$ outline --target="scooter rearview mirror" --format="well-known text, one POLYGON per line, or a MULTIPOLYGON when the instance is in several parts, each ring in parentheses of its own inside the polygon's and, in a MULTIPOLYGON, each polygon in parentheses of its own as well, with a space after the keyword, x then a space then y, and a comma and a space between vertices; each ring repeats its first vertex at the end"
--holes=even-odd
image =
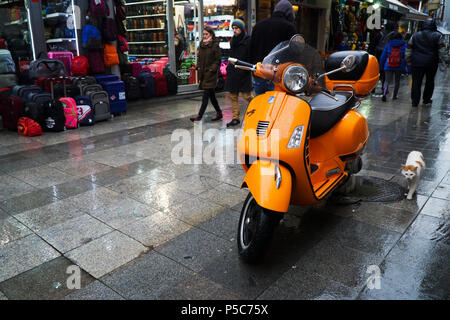
POLYGON ((353 70, 356 66, 356 56, 352 55, 347 55, 349 56, 345 57, 341 63, 341 68, 345 68, 344 70, 345 72, 349 72, 353 70))

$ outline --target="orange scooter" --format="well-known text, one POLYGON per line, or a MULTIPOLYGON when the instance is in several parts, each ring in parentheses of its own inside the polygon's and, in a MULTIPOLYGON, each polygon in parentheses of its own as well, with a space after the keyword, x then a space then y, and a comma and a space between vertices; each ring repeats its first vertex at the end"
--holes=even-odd
POLYGON ((262 62, 255 65, 231 58, 229 60, 235 67, 254 72, 256 76, 272 81, 275 89, 253 99, 247 108, 242 126, 243 130, 238 145, 238 153, 243 167, 246 173, 242 186, 249 189, 249 194, 244 202, 239 222, 237 241, 239 253, 243 260, 250 263, 259 261, 266 252, 274 230, 290 205, 307 206, 319 204, 328 198, 335 189, 347 181, 350 175, 357 173, 362 167, 361 155, 369 137, 369 132, 366 119, 355 110, 359 105, 359 96, 366 96, 377 85, 379 75, 377 58, 363 51, 348 51, 331 54, 325 62, 327 73, 324 69, 324 64, 317 50, 307 45, 301 35, 296 35, 289 41, 283 42, 276 46, 262 62))

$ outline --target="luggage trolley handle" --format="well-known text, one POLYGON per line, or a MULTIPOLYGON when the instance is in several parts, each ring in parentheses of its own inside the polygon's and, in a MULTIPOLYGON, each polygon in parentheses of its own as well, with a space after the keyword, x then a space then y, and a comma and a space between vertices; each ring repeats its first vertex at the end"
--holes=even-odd
POLYGON ((66 80, 70 80, 70 78, 66 76, 61 76, 57 78, 53 77, 54 78, 49 78, 50 83, 51 95, 53 100, 55 99, 54 94, 54 83, 57 79, 61 79, 63 83, 64 96, 67 96, 66 81, 66 80))

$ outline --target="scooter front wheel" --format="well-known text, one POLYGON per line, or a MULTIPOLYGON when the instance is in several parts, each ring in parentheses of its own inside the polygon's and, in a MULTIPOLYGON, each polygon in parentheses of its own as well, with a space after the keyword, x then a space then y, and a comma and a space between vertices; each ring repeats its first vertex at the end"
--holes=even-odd
POLYGON ((244 261, 248 263, 256 263, 264 256, 268 248, 274 231, 282 217, 281 213, 272 212, 258 205, 251 193, 250 192, 244 203, 241 213, 237 237, 238 249, 239 254, 244 261))

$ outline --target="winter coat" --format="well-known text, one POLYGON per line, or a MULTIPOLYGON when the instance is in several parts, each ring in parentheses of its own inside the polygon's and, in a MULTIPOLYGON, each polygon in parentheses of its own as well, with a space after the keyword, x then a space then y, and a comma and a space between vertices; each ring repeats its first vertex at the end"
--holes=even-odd
POLYGON ((287 20, 282 12, 274 12, 271 17, 258 22, 253 28, 250 43, 250 62, 254 64, 263 60, 277 44, 283 41, 289 40, 297 33, 295 25, 287 20))
MULTIPOLYGON (((244 70, 235 68, 233 64, 229 63, 227 67, 227 77, 226 81, 225 90, 233 93, 244 92, 249 92, 253 90, 252 83, 251 72, 244 70)), ((248 52, 248 48, 250 37, 246 34, 242 34, 242 37, 233 37, 231 44, 230 57, 238 59, 247 62, 249 59, 248 52)))
POLYGON ((432 68, 437 68, 440 58, 445 61, 448 61, 448 56, 445 49, 444 37, 437 30, 435 22, 428 20, 424 22, 423 29, 411 37, 408 43, 406 51, 406 59, 413 67, 432 68))
POLYGON ((391 71, 405 71, 406 69, 406 62, 405 57, 406 45, 405 41, 401 40, 391 40, 385 47, 381 55, 380 62, 379 61, 380 70, 391 71), (394 68, 390 68, 388 65, 388 59, 390 55, 392 48, 393 47, 401 47, 401 63, 400 67, 394 68))
POLYGON ((204 45, 202 40, 199 48, 197 70, 198 68, 199 84, 199 89, 213 89, 217 87, 218 75, 220 65, 221 61, 221 50, 219 46, 219 41, 217 38, 207 45, 204 45))

